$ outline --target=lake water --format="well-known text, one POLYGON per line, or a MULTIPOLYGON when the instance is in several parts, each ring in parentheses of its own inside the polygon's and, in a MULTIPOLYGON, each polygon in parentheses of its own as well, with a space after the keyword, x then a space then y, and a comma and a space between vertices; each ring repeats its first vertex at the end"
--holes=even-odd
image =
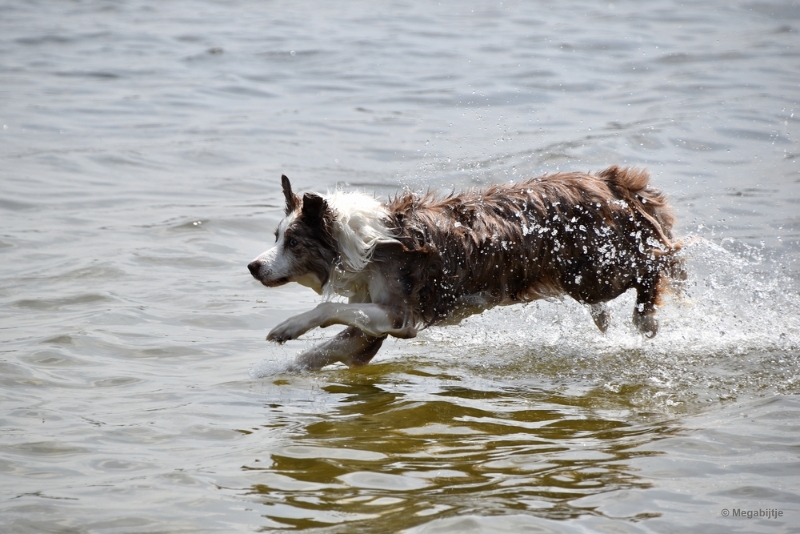
POLYGON ((0 1, 0 530, 5 533, 166 533, 279 531, 348 532, 800 532, 800 25, 797 1, 621 2, 373 2, 123 1, 0 1), (630 323, 631 294, 614 301, 612 328, 601 336, 584 308, 569 300, 492 310, 456 326, 426 330, 415 340, 389 340, 368 368, 333 367, 304 375, 281 372, 296 353, 332 333, 324 330, 279 347, 264 340, 278 321, 317 304, 316 294, 295 284, 268 291, 251 278, 245 265, 269 246, 281 213, 280 174, 286 173, 299 191, 357 188, 385 198, 400 189, 463 189, 558 170, 600 170, 611 164, 645 165, 676 207, 690 275, 688 296, 661 309, 661 333, 652 341, 635 334, 630 323))

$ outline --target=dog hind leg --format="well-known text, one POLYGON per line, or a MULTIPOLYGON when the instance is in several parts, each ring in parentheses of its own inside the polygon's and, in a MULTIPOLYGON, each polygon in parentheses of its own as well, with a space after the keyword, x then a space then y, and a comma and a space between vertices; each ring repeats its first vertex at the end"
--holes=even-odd
POLYGON ((611 318, 611 314, 607 307, 604 303, 590 304, 590 311, 593 321, 602 333, 606 332, 610 324, 611 318))
POLYGON ((636 287, 637 293, 637 299, 633 314, 633 323, 640 332, 647 338, 653 338, 656 334, 658 330, 658 322, 655 317, 658 295, 659 275, 655 275, 653 278, 636 287))

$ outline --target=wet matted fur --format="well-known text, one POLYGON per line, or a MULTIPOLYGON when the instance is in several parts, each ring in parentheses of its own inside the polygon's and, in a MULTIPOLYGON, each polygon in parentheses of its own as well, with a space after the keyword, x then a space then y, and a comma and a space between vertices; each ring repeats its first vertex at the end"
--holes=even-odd
POLYGON ((559 173, 447 196, 404 193, 383 204, 364 194, 338 191, 331 195, 305 194, 302 198, 293 192, 288 177, 281 177, 287 212, 276 233, 276 245, 248 265, 253 276, 270 288, 293 280, 329 297, 337 294, 348 297, 348 303, 326 300, 314 309, 284 321, 270 332, 268 339, 279 342, 295 339, 312 328, 341 324, 348 327, 332 339, 297 356, 299 367, 316 368, 338 361, 351 366, 367 364, 388 335, 403 338, 414 337, 419 329, 433 325, 454 324, 467 316, 495 306, 526 302, 565 294, 589 306, 596 325, 605 332, 611 319, 604 303, 633 288, 638 293, 632 321, 643 334, 652 338, 659 327, 654 315, 669 281, 685 277, 677 253, 681 245, 671 235, 675 217, 665 196, 650 185, 647 171, 613 166, 597 174, 559 173))

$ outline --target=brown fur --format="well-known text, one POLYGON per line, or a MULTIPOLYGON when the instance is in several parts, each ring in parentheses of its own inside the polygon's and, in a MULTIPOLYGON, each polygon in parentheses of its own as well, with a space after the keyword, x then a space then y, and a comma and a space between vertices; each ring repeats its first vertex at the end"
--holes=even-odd
POLYGON ((375 260, 399 265, 404 294, 417 322, 431 326, 446 319, 462 304, 469 306, 470 298, 480 294, 486 307, 566 294, 583 303, 595 304, 611 300, 631 288, 637 289, 641 315, 653 314, 663 287, 659 281, 676 267, 674 254, 680 247, 672 239, 673 213, 664 195, 649 186, 649 175, 642 170, 611 167, 595 176, 581 173, 562 173, 543 176, 514 184, 492 185, 486 189, 440 198, 430 194, 421 197, 410 193, 395 198, 386 205, 391 215, 389 224, 403 245, 403 251, 387 246, 375 252, 375 260))

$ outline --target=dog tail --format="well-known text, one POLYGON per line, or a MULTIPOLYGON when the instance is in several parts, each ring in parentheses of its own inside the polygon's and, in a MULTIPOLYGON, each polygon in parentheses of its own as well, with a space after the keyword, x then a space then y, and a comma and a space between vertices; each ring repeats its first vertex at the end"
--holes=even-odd
POLYGON ((665 195, 660 191, 649 185, 650 176, 647 171, 635 168, 621 168, 617 166, 612 166, 599 173, 598 177, 604 179, 612 189, 646 220, 648 221, 658 235, 664 245, 674 245, 672 231, 675 219, 672 209, 665 195))
POLYGON ((665 249, 661 251, 655 251, 658 256, 666 256, 665 269, 669 277, 676 281, 686 280, 686 274, 683 259, 676 255, 684 244, 679 240, 675 240, 673 236, 673 227, 676 220, 671 206, 666 196, 659 190, 651 186, 649 173, 645 170, 631 167, 625 168, 617 166, 612 166, 597 174, 623 199, 652 227, 665 249))

